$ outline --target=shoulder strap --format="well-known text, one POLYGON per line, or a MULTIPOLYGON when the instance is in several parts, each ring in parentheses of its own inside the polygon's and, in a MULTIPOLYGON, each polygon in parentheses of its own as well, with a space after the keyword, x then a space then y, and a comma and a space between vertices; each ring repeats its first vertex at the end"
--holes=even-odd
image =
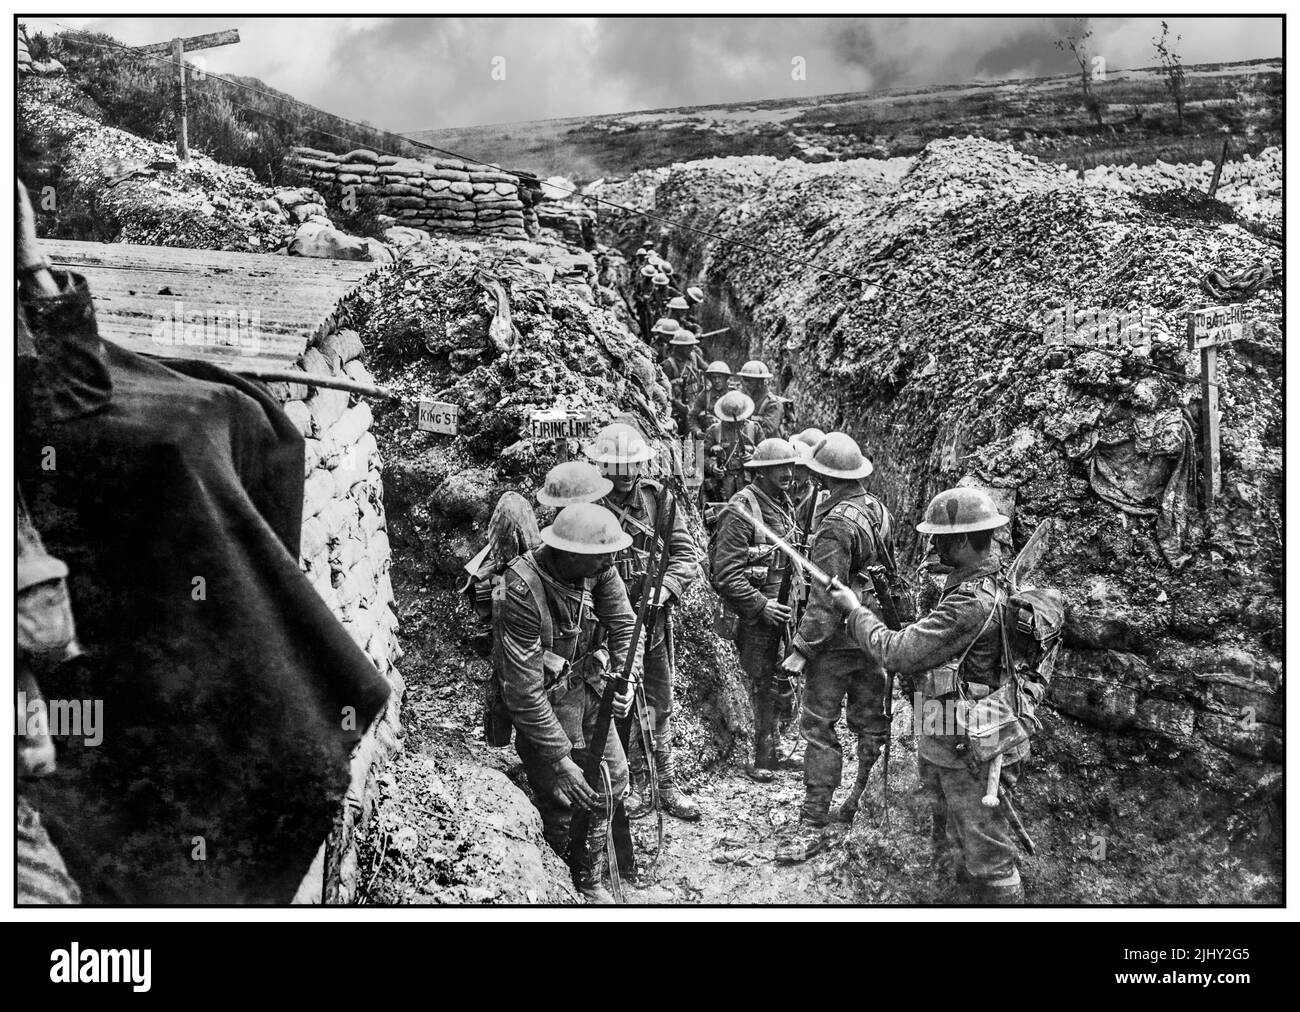
POLYGON ((994 603, 988 615, 973 639, 966 646, 957 662, 956 670, 960 677, 962 665, 973 647, 985 633, 1001 611, 1005 598, 1005 594, 999 582, 994 580, 994 603))
POLYGON ((740 490, 739 495, 743 497, 750 512, 750 517, 761 519, 762 515, 760 506, 756 494, 751 485, 747 485, 740 490))
POLYGON ((541 578, 531 553, 526 553, 511 563, 510 569, 524 580, 532 594, 539 613, 539 638, 544 649, 552 651, 554 643, 554 629, 549 604, 541 578))

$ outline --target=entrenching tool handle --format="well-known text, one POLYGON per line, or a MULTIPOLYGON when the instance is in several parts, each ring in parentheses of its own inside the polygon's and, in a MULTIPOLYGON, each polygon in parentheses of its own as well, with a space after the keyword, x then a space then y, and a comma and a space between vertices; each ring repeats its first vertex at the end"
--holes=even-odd
POLYGON ((982 800, 983 806, 993 808, 999 805, 998 791, 1003 761, 1003 755, 998 755, 990 762, 985 794, 982 800))

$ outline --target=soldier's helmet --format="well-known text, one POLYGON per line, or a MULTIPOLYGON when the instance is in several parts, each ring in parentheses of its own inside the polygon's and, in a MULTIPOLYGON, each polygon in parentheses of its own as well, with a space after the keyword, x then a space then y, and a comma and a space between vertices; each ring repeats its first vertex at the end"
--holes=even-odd
POLYGON ((685 298, 681 296, 674 296, 667 304, 667 309, 678 310, 686 310, 690 308, 685 298))
POLYGON ((728 376, 733 375, 729 366, 724 360, 715 360, 708 365, 705 371, 706 375, 723 375, 728 376))
POLYGON ((791 437, 791 441, 800 455, 802 463, 810 456, 817 445, 826 435, 823 431, 814 427, 810 427, 791 437))
POLYGON ((641 433, 634 426, 616 421, 602 428, 590 443, 586 444, 584 451, 589 460, 607 473, 609 469, 651 461, 656 453, 647 443, 641 433))
POLYGON ((652 284, 657 287, 667 287, 670 281, 665 273, 655 273, 652 279, 652 284))
POLYGON ((578 503, 596 502, 605 497, 613 489, 613 483, 601 474, 595 466, 585 461, 570 461, 556 465, 548 472, 542 486, 536 494, 537 501, 544 506, 563 507, 578 503))
POLYGON ((661 260, 661 269, 665 275, 672 275, 674 271, 672 264, 666 260, 661 260))
POLYGON ((644 277, 649 278, 653 278, 657 273, 653 266, 647 264, 640 269, 640 274, 644 277))
POLYGON ((634 255, 637 257, 649 257, 649 248, 643 247, 636 251, 634 255))
POLYGON ((808 469, 827 477, 847 480, 864 478, 872 473, 873 467, 870 461, 866 459, 856 441, 845 432, 832 432, 822 438, 803 462, 808 469))
POLYGON ((800 461, 801 457, 795 446, 783 439, 773 437, 765 439, 760 442, 744 465, 747 469, 758 468, 774 467, 786 464, 795 464, 800 461))
POLYGON ((668 343, 675 346, 691 346, 698 345, 698 339, 694 331, 680 326, 671 336, 668 343))
POLYGON ((765 363, 760 360, 750 360, 744 364, 739 373, 740 377, 755 379, 772 379, 772 374, 765 363))
POLYGON ((689 299, 696 303, 702 303, 704 300, 704 294, 702 289, 696 286, 692 286, 687 288, 686 294, 689 299))
POLYGON ((924 520, 917 525, 917 531, 926 534, 956 534, 995 529, 1009 523, 1011 519, 1001 514, 989 494, 982 489, 971 487, 960 487, 944 491, 935 496, 927 507, 924 520))
POLYGON ((578 503, 564 507, 553 524, 543 529, 540 535, 543 543, 557 550, 578 554, 591 555, 614 554, 632 545, 632 538, 624 531, 615 515, 609 510, 595 503, 578 503))
POLYGON ((680 324, 672 318, 665 317, 658 320, 651 329, 653 333, 665 335, 672 335, 680 328, 680 324))
POLYGON ((735 390, 722 395, 714 404, 714 415, 724 421, 738 422, 747 419, 753 414, 755 407, 753 400, 741 391, 735 390))

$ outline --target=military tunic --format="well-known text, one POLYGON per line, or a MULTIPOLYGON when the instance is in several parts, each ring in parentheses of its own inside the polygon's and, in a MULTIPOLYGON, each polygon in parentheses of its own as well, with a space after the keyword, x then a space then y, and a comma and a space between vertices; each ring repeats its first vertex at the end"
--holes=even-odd
POLYGON ((694 402, 698 393, 703 389, 705 381, 704 375, 693 356, 682 359, 673 354, 663 362, 662 367, 664 374, 670 382, 672 390, 672 414, 677 422, 679 434, 684 435, 690 431, 689 405, 694 402))
POLYGON ((690 406, 688 421, 691 433, 697 439, 703 438, 709 426, 713 424, 715 417, 713 411, 716 402, 728 391, 724 381, 721 391, 714 389, 706 375, 704 388, 697 393, 690 406))
MULTIPOLYGON (((805 761, 806 813, 829 804, 830 795, 842 780, 842 748, 835 728, 843 705, 849 729, 858 736, 858 759, 867 764, 874 762, 889 733, 884 713, 885 669, 876 660, 866 657, 844 630, 844 624, 825 587, 814 586, 792 646, 807 659, 801 729, 807 742, 805 761)), ((883 564, 881 551, 893 555, 893 519, 886 507, 864 490, 859 481, 835 489, 816 507, 810 558, 822 570, 856 591, 873 609, 878 609, 866 567, 883 564)))
POLYGON ((769 390, 765 390, 761 396, 753 398, 755 402, 755 410, 752 417, 760 426, 763 432, 763 438, 772 438, 781 436, 783 424, 783 405, 779 398, 769 390))
MULTIPOLYGON (((635 619, 623 582, 612 567, 578 585, 562 581, 553 568, 553 556, 547 547, 523 555, 508 568, 500 591, 497 664, 503 699, 518 734, 516 747, 527 773, 548 841, 560 854, 565 850, 571 813, 567 802, 555 795, 555 765, 587 742, 594 728, 606 672, 596 653, 603 642, 607 646, 611 667, 621 670, 630 642, 635 619), (534 594, 521 570, 531 565, 540 579, 549 612, 553 636, 552 653, 571 663, 569 669, 557 679, 548 674, 543 663, 542 623, 534 594)), ((627 766, 617 734, 609 734, 604 753, 616 799, 627 789, 627 766)))
MULTIPOLYGON (((999 591, 994 579, 1001 563, 996 548, 982 565, 956 570, 948 576, 938 604, 926 617, 898 631, 889 630, 868 608, 859 608, 846 620, 847 633, 872 659, 901 674, 919 675, 917 724, 919 772, 940 823, 946 817, 948 843, 961 852, 967 872, 976 879, 997 887, 1018 884, 1017 851, 1002 807, 983 807, 988 764, 969 769, 964 752, 964 741, 951 721, 951 707, 957 696, 957 677, 970 684, 966 695, 977 700, 1002 684, 1005 678, 1000 624, 993 614, 999 591)), ((1009 792, 1018 777, 1019 762, 1029 754, 1029 744, 1026 740, 1003 755, 1002 786, 1009 792)))
MULTIPOLYGON (((646 572, 650 542, 657 523, 657 498, 663 488, 661 482, 643 477, 636 484, 627 498, 620 501, 613 492, 600 503, 615 514, 624 530, 633 537, 633 545, 616 555, 615 568, 625 583, 632 608, 637 608, 642 575, 646 572)), ((669 620, 668 607, 656 610, 653 624, 645 632, 644 686, 647 704, 654 710, 656 739, 668 744, 673 700, 671 669, 668 646, 669 620)), ((669 560, 663 583, 670 604, 680 600, 691 583, 701 575, 698 547, 687 525, 684 511, 679 504, 667 545, 669 560)))
POLYGON ((761 428, 750 419, 741 422, 717 421, 709 427, 704 440, 706 457, 705 480, 701 489, 706 502, 726 502, 749 482, 743 467, 763 437, 761 428))
MULTIPOLYGON (((763 612, 769 600, 779 600, 781 584, 791 563, 748 519, 757 512, 760 520, 782 538, 788 538, 794 526, 793 506, 785 495, 775 500, 755 482, 734 495, 719 520, 715 536, 711 579, 714 589, 740 618, 735 639, 740 664, 747 676, 755 719, 755 766, 764 769, 776 769, 776 723, 789 683, 777 673, 785 627, 764 621, 763 612)), ((787 603, 793 605, 795 587, 787 603)))

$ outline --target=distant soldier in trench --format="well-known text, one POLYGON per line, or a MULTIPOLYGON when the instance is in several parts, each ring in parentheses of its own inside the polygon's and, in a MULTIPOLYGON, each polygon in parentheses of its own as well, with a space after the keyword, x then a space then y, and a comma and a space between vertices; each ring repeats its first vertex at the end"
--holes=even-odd
POLYGON ((731 376, 731 369, 725 361, 717 360, 707 365, 704 370, 705 387, 697 393, 690 406, 688 419, 692 436, 696 439, 703 439, 709 427, 714 421, 713 407, 719 399, 728 392, 728 380, 731 376))
POLYGON ((773 375, 765 363, 760 360, 752 360, 745 363, 738 374, 742 381, 745 392, 755 404, 754 419, 762 428, 765 438, 782 436, 784 431, 783 418, 783 406, 780 398, 768 389, 767 382, 772 379, 773 375))
MULTIPOLYGON (((651 712, 654 741, 653 761, 657 772, 660 798, 665 813, 689 821, 700 818, 697 805, 678 788, 674 767, 671 717, 674 707, 673 680, 675 653, 670 608, 681 599, 689 585, 702 575, 696 543, 687 526, 684 510, 677 510, 667 545, 658 546, 669 557, 659 600, 653 603, 653 617, 644 634, 644 686, 646 703, 651 712)), ((626 584, 633 608, 640 606, 638 597, 660 508, 672 493, 659 481, 643 475, 643 470, 655 454, 640 432, 630 424, 614 423, 603 428, 585 448, 586 455, 614 485, 602 504, 612 512, 632 541, 618 554, 614 566, 626 584)), ((626 727, 633 786, 624 806, 630 819, 648 812, 649 768, 639 726, 626 727)))
POLYGON ((750 419, 754 409, 753 401, 741 391, 729 391, 715 403, 714 412, 717 420, 710 426, 705 435, 705 478, 700 492, 705 503, 727 503, 747 482, 743 466, 763 438, 762 429, 750 419))
POLYGON ((689 304, 689 308, 684 321, 684 325, 689 326, 698 332, 702 332, 703 327, 702 312, 702 304, 705 298, 703 290, 697 286, 691 286, 686 289, 686 297, 689 304))
MULTIPOLYGON (((593 731, 606 677, 610 669, 621 671, 630 646, 635 619, 625 588, 613 565, 614 557, 631 542, 611 513, 599 505, 584 503, 564 507, 553 524, 541 531, 542 546, 515 559, 506 572, 498 606, 495 637, 502 697, 517 732, 516 748, 523 763, 548 843, 564 857, 573 808, 581 806, 592 812, 586 839, 572 859, 579 889, 588 902, 605 904, 614 902, 603 881, 607 867, 606 840, 612 810, 627 789, 627 766, 619 736, 609 734, 603 754, 610 780, 610 797, 603 797, 589 786, 571 753, 585 744, 593 731)), ((614 716, 625 717, 633 703, 631 686, 614 700, 614 716)))
POLYGON ((684 436, 690 433, 690 407, 705 386, 704 369, 707 363, 702 367, 697 358, 698 339, 694 332, 679 326, 669 339, 670 356, 662 365, 664 374, 672 385, 672 413, 677 425, 678 434, 684 436))
MULTIPOLYGON (((836 725, 843 707, 850 731, 857 736, 857 775, 864 783, 889 734, 885 713, 885 669, 862 652, 844 630, 843 622, 826 589, 815 585, 784 667, 788 672, 805 674, 801 731, 807 744, 804 761, 805 796, 797 830, 777 854, 782 861, 802 861, 821 849, 823 833, 831 818, 830 801, 841 781, 843 758, 836 725)), ((852 437, 835 431, 823 438, 805 464, 827 487, 829 494, 815 509, 810 561, 878 608, 868 569, 894 553, 894 521, 887 508, 864 489, 862 482, 873 469, 852 437)))
POLYGON ((634 298, 637 322, 642 340, 649 344, 653 341, 651 329, 654 313, 653 308, 654 296, 651 281, 656 272, 654 268, 644 263, 644 258, 638 258, 642 263, 635 276, 634 298))
POLYGON ((788 538, 794 526, 793 504, 789 497, 798 452, 789 442, 771 437, 760 442, 744 466, 754 479, 732 497, 719 519, 713 539, 711 582, 730 612, 737 616, 734 638, 741 667, 748 677, 755 724, 753 761, 745 766, 746 775, 760 783, 772 783, 777 765, 778 721, 791 707, 789 681, 778 669, 785 628, 792 619, 792 603, 779 601, 781 584, 791 562, 750 519, 756 517, 780 537, 788 538))
POLYGON ((668 317, 659 317, 650 329, 651 337, 648 343, 653 345, 655 361, 659 363, 666 361, 669 353, 669 343, 671 338, 681 327, 676 321, 668 317))

